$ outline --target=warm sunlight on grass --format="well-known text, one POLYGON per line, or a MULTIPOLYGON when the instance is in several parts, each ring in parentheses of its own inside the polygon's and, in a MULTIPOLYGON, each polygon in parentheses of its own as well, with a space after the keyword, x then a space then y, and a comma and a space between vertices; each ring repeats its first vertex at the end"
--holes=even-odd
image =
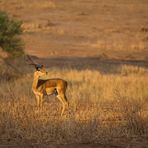
POLYGON ((1 117, 0 124, 1 129, 0 138, 0 143, 9 143, 13 142, 18 143, 28 141, 32 143, 47 143, 51 142, 62 143, 72 143, 77 142, 81 143, 86 142, 104 142, 115 137, 121 138, 122 137, 133 137, 137 138, 141 136, 145 137, 148 133, 148 113, 147 109, 148 105, 148 80, 147 76, 148 72, 147 69, 131 66, 124 65, 119 68, 118 74, 102 74, 98 71, 92 70, 83 70, 79 71, 74 69, 63 69, 61 70, 56 68, 48 69, 50 78, 57 77, 61 77, 67 80, 69 85, 68 87, 67 94, 70 105, 69 110, 66 111, 62 117, 60 116, 61 108, 60 102, 52 97, 45 98, 44 107, 42 110, 38 110, 35 105, 35 98, 31 90, 32 74, 27 74, 22 77, 15 80, 11 80, 7 81, 3 78, 0 82, 0 119, 1 117))

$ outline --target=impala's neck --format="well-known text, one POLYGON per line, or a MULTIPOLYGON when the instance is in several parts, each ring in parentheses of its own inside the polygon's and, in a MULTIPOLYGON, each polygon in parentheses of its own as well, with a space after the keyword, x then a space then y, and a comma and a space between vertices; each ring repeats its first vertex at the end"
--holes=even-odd
POLYGON ((37 86, 39 77, 35 77, 35 75, 33 81, 32 85, 32 89, 35 90, 37 89, 37 86))

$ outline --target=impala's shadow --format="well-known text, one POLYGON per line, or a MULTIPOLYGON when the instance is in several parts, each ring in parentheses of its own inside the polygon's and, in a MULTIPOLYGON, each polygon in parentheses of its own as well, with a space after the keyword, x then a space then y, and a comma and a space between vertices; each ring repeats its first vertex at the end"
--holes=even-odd
POLYGON ((123 60, 105 59, 101 59, 96 57, 88 58, 71 57, 69 58, 65 57, 61 58, 49 58, 43 59, 35 57, 32 57, 34 60, 45 65, 47 68, 51 68, 54 67, 63 69, 64 68, 70 68, 80 70, 88 69, 93 70, 97 70, 103 73, 109 74, 110 73, 117 73, 120 66, 125 65, 129 65, 143 67, 148 68, 148 62, 147 60, 143 61, 145 60, 123 60))

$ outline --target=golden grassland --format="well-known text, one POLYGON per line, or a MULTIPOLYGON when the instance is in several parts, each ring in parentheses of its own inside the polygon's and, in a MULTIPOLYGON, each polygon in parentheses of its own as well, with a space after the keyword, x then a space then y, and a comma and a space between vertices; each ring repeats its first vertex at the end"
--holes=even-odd
MULTIPOLYGON (((68 81, 68 86, 67 95, 70 105, 69 109, 65 111, 64 115, 60 117, 61 105, 59 101, 53 97, 45 97, 44 106, 42 110, 38 110, 35 105, 35 98, 31 90, 31 85, 33 77, 32 73, 23 74, 23 76, 13 80, 10 79, 10 75, 6 75, 6 71, 1 71, 2 76, 0 80, 0 144, 14 144, 27 143, 42 144, 57 143, 61 144, 66 143, 106 143, 110 144, 113 143, 125 146, 135 144, 135 148, 147 144, 148 132, 148 76, 148 69, 140 67, 123 65, 119 69, 117 74, 103 74, 99 71, 86 69, 87 70, 63 69, 54 68, 48 69, 49 78, 59 77, 68 81)), ((11 77, 16 77, 13 73, 11 77)))

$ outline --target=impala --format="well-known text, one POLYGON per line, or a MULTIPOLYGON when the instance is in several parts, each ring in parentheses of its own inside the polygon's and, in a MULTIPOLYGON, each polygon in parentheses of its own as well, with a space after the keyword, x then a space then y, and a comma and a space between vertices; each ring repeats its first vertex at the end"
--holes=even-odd
POLYGON ((66 107, 68 107, 68 101, 66 95, 67 83, 68 82, 64 80, 59 78, 47 79, 41 79, 42 76, 47 76, 47 73, 43 65, 39 65, 39 64, 32 63, 31 65, 34 65, 36 70, 35 71, 33 77, 32 89, 34 94, 35 94, 36 99, 37 107, 42 108, 43 103, 43 99, 45 95, 51 95, 55 94, 56 96, 62 104, 62 108, 61 115, 62 116, 64 112, 66 107))

